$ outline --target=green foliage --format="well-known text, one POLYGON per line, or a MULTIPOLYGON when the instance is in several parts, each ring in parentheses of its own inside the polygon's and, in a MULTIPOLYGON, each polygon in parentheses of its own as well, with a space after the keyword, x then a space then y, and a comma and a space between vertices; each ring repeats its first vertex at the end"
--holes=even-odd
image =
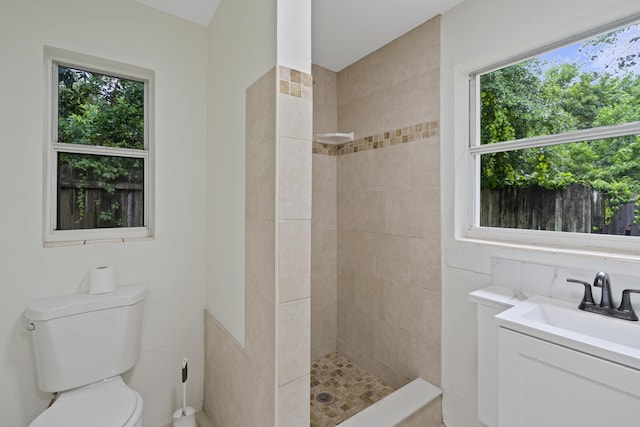
MULTIPOLYGON (((480 124, 481 144, 485 144, 617 124, 640 121, 640 75, 632 71, 639 57, 634 48, 640 39, 633 36, 624 55, 616 61, 619 73, 584 71, 576 63, 548 64, 537 58, 512 65, 481 76, 481 103, 480 124)), ((610 139, 575 143, 483 155, 481 161, 481 188, 523 187, 538 186, 548 189, 563 189, 574 183, 581 183, 597 190, 607 196, 607 221, 622 204, 635 201, 640 191, 640 136, 627 136, 610 139)), ((608 44, 618 42, 621 32, 613 32, 585 43, 581 49, 592 51, 592 60, 606 51, 608 44)))
MULTIPOLYGON (((144 83, 66 67, 59 66, 58 103, 58 142, 73 144, 135 149, 144 149, 144 83)), ((142 160, 138 158, 101 155, 77 154, 61 152, 58 159, 58 168, 63 179, 74 182, 77 189, 76 205, 79 213, 76 219, 76 224, 83 220, 86 212, 86 191, 89 185, 93 188, 100 188, 107 194, 113 196, 119 183, 140 182, 143 165, 142 160)), ((103 226, 115 227, 124 225, 114 220, 116 211, 120 208, 120 203, 114 201, 108 206, 101 206, 101 198, 93 198, 87 202, 94 203, 99 210, 99 219, 103 226)))

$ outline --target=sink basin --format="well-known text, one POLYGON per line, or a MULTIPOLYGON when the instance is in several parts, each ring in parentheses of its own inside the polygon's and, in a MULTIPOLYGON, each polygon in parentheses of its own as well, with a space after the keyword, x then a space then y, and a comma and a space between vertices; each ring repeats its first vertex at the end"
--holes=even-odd
POLYGON ((575 304, 564 301, 536 296, 526 300, 499 314, 495 318, 499 326, 599 357, 640 370, 640 323, 617 319, 579 310, 575 304))

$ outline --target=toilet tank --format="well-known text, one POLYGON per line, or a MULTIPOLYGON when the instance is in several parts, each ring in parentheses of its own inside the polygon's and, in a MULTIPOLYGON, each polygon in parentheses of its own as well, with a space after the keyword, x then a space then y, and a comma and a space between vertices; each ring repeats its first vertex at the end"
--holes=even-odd
POLYGON ((121 286, 109 293, 96 295, 86 294, 75 294, 35 300, 25 309, 25 316, 33 325, 32 336, 39 388, 46 392, 58 392, 89 384, 100 380, 118 375, 132 368, 139 359, 143 306, 146 289, 144 285, 121 286))

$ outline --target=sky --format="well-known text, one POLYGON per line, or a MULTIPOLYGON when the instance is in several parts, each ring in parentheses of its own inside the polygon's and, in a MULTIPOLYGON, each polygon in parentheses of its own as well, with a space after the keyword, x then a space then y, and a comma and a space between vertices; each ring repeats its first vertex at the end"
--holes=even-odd
MULTIPOLYGON (((606 51, 602 53, 597 52, 596 48, 589 46, 586 50, 581 52, 580 48, 584 43, 579 42, 568 45, 542 55, 541 58, 548 61, 552 64, 556 63, 560 64, 568 62, 576 62, 582 66, 582 71, 591 71, 617 73, 618 69, 617 58, 633 54, 640 55, 640 40, 631 41, 635 38, 640 37, 640 23, 636 23, 629 26, 625 27, 619 35, 615 45, 607 45, 603 44, 597 47, 607 47, 606 51), (597 54, 594 60, 590 58, 592 52, 597 54)), ((640 74, 640 57, 638 57, 636 65, 632 69, 635 74, 640 74)))

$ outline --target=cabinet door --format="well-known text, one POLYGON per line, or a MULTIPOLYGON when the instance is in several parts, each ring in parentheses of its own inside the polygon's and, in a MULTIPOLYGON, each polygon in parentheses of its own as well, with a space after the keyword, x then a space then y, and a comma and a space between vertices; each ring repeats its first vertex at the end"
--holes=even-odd
POLYGON ((499 337, 499 427, 536 427, 575 426, 586 427, 621 426, 640 426, 640 371, 500 327, 499 337))

